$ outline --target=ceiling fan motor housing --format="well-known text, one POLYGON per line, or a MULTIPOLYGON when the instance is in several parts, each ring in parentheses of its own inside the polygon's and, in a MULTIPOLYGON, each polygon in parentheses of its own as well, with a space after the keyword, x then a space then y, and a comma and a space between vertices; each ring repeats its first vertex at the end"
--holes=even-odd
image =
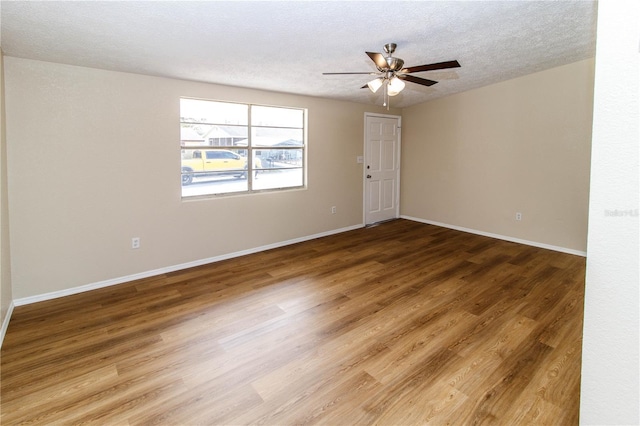
POLYGON ((403 68, 404 62, 402 59, 391 57, 390 57, 385 58, 385 59, 388 65, 389 70, 394 71, 398 71, 403 68))

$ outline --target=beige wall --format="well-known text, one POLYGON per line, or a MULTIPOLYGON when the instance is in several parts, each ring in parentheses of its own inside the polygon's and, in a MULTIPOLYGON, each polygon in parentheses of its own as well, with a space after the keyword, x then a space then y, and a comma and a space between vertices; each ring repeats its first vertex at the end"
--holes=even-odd
MULTIPOLYGON (((20 299, 116 279, 362 224, 362 167, 355 159, 363 151, 363 120, 365 111, 387 113, 381 108, 345 102, 122 73, 5 57, 7 139, 11 232, 13 299, 20 299), (179 96, 281 105, 309 108, 309 188, 305 190, 182 202, 179 179, 179 96), (141 237, 142 249, 132 250, 129 243, 134 236, 141 237), (332 205, 339 207, 336 215, 329 214, 332 205)), ((403 110, 401 215, 573 249, 585 251, 593 70, 593 61, 584 61, 420 105, 403 110), (521 223, 512 219, 517 210, 524 214, 521 223)))
MULTIPOLYGON (((12 300, 12 288, 11 281, 9 232, 7 184, 7 161, 6 148, 4 86, 4 80, 3 53, 0 48, 0 324, 3 324, 10 307, 12 300)), ((0 344, 2 341, 2 336, 0 336, 0 344)))
POLYGON ((355 158, 363 152, 363 118, 366 111, 385 111, 359 104, 122 73, 5 57, 9 183, 13 287, 14 299, 30 297, 196 261, 362 224, 362 166, 355 158), (308 108, 308 138, 309 142, 308 189, 293 191, 182 202, 179 174, 179 96, 270 104, 308 108), (133 236, 141 238, 141 249, 131 250, 130 245, 133 236), (330 206, 337 206, 337 215, 330 214, 330 206))
POLYGON ((403 109, 401 215, 577 251, 586 252, 590 149, 593 93, 594 60, 586 60, 403 109), (522 212, 522 222, 515 221, 515 212, 522 212))

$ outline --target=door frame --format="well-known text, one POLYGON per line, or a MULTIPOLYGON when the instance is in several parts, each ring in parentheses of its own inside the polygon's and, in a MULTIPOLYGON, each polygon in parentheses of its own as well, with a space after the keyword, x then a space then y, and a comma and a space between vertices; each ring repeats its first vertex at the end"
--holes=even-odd
POLYGON ((396 186, 395 191, 396 197, 395 204, 396 202, 395 217, 396 219, 400 217, 400 195, 401 147, 401 128, 402 116, 398 115, 384 114, 379 113, 365 112, 364 115, 364 150, 363 148, 364 158, 362 170, 363 188, 362 186, 363 212, 362 224, 367 227, 366 219, 367 199, 367 188, 366 190, 367 180, 366 176, 367 172, 366 165, 369 152, 368 151, 368 119, 373 117, 397 119, 397 125, 398 135, 397 154, 398 163, 397 165, 396 186))

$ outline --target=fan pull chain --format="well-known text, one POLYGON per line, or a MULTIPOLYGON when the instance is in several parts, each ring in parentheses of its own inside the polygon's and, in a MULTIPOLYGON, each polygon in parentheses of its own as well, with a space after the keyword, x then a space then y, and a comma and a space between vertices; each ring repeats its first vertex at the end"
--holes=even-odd
POLYGON ((383 98, 383 106, 386 106, 387 110, 389 110, 389 98, 387 89, 388 83, 388 82, 385 78, 384 84, 383 91, 384 89, 383 98))

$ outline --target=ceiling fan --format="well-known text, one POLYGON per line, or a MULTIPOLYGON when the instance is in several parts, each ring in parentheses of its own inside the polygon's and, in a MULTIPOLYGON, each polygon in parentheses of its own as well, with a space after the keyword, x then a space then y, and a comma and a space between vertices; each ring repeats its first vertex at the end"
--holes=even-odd
POLYGON ((388 106, 388 97, 397 95, 404 89, 406 81, 426 86, 431 86, 437 83, 437 81, 422 78, 411 75, 413 73, 435 70, 460 67, 459 61, 455 60, 416 66, 404 68, 404 62, 401 58, 396 58, 392 56, 397 46, 395 43, 389 43, 384 45, 384 49, 385 55, 380 53, 366 52, 377 68, 378 72, 334 72, 322 73, 327 75, 366 74, 379 76, 365 84, 362 88, 369 88, 374 94, 382 86, 384 91, 384 101, 383 106, 388 106))

